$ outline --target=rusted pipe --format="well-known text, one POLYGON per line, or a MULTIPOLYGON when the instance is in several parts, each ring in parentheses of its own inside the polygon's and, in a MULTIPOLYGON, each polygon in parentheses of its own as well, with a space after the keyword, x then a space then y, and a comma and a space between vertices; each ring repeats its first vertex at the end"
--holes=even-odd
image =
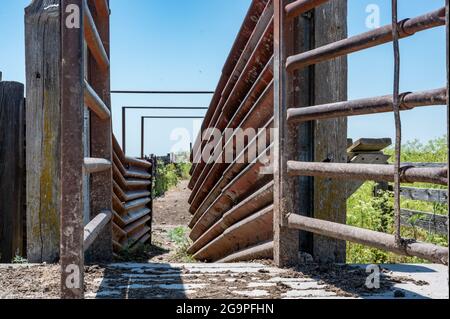
MULTIPOLYGON (((202 233, 210 227, 228 210, 232 207, 233 203, 240 201, 245 194, 269 182, 272 177, 274 176, 262 174, 261 170, 265 167, 265 163, 263 163, 262 158, 266 156, 266 154, 261 154, 256 162, 249 165, 243 170, 232 180, 226 179, 227 184, 217 198, 210 196, 207 197, 195 214, 193 220, 198 220, 190 233, 190 238, 195 241, 200 237, 202 233)), ((271 153, 273 147, 273 143, 266 149, 265 153, 271 153)))
POLYGON ((388 251, 398 254, 408 256, 413 256, 428 260, 432 262, 448 265, 448 248, 446 248, 428 243, 414 242, 405 243, 405 245, 400 247, 396 244, 394 236, 388 234, 346 225, 336 223, 307 217, 291 213, 288 217, 288 224, 289 228, 301 230, 336 239, 348 241, 388 251))
POLYGON ((248 248, 244 249, 235 253, 231 254, 226 257, 222 259, 217 261, 217 263, 225 263, 238 262, 254 260, 263 259, 267 259, 265 258, 272 259, 273 257, 273 249, 274 245, 273 241, 269 241, 271 242, 267 242, 248 248))
POLYGON ((93 244, 99 235, 112 219, 112 213, 109 211, 104 211, 100 213, 91 221, 84 228, 84 242, 83 246, 85 253, 89 247, 93 244))
POLYGON ((83 0, 85 25, 84 32, 84 36, 89 49, 92 55, 95 59, 99 66, 103 71, 107 71, 110 65, 109 58, 102 41, 93 18, 86 0, 83 0))
MULTIPOLYGON (((212 122, 215 123, 214 126, 209 126, 208 128, 215 128, 222 132, 232 115, 231 111, 236 110, 236 106, 243 100, 273 55, 273 23, 269 23, 265 28, 264 34, 262 38, 260 38, 247 61, 246 64, 242 65, 242 69, 235 70, 233 74, 236 74, 237 78, 236 80, 232 75, 230 83, 225 87, 221 101, 213 116, 212 122)), ((195 182, 206 164, 202 161, 194 169, 191 179, 195 182)), ((212 139, 213 135, 212 131, 207 138, 203 141, 202 146, 212 139)))
POLYGON ((285 11, 287 19, 291 19, 294 18, 315 8, 329 1, 330 0, 298 0, 286 5, 285 11))
POLYGON ((106 171, 111 169, 112 165, 111 162, 105 159, 93 158, 84 158, 84 165, 85 171, 89 174, 97 173, 106 171))
MULTIPOLYGON (((231 164, 225 162, 226 158, 225 154, 232 151, 235 155, 241 155, 236 153, 237 135, 237 131, 233 131, 232 135, 226 142, 223 147, 223 143, 219 143, 214 151, 215 152, 220 153, 218 158, 222 163, 209 164, 205 166, 194 188, 189 200, 193 210, 197 209, 199 205, 215 184, 222 175, 224 171, 231 164)), ((274 125, 270 119, 268 123, 264 124, 270 114, 268 110, 271 106, 273 98, 273 86, 271 82, 258 99, 251 110, 247 111, 247 115, 242 121, 238 127, 243 131, 249 128, 266 128, 266 133, 270 133, 270 129, 274 125)), ((254 142, 255 146, 258 141, 254 140, 243 146, 246 148, 254 142)), ((267 141, 269 136, 263 136, 267 141)), ((259 136, 262 132, 256 132, 259 136)), ((221 138, 225 139, 226 135, 221 138)))
MULTIPOLYGON (((287 120, 291 123, 295 123, 341 117, 353 116, 389 112, 393 112, 393 100, 392 95, 370 98, 341 102, 300 108, 292 108, 287 111, 287 120)), ((400 106, 401 110, 410 110, 422 106, 445 105, 447 102, 447 91, 446 88, 444 88, 413 93, 409 92, 401 94, 401 102, 400 106)))
POLYGON ((222 74, 211 101, 208 111, 206 115, 199 134, 194 145, 194 164, 191 169, 190 173, 193 173, 197 165, 196 163, 202 163, 196 160, 201 158, 201 152, 203 147, 202 138, 202 132, 208 127, 213 127, 216 122, 212 123, 212 118, 218 106, 224 89, 240 56, 256 26, 257 23, 269 0, 256 0, 252 1, 241 28, 226 61, 225 65, 222 71, 222 74))
POLYGON ((273 200, 273 181, 272 181, 242 201, 227 212, 223 216, 219 221, 206 231, 192 244, 188 250, 188 254, 193 254, 203 247, 215 238, 219 236, 229 227, 264 207, 272 204, 273 200))
MULTIPOLYGON (((286 64, 287 71, 290 72, 321 62, 382 44, 387 43, 393 40, 392 29, 392 24, 352 37, 329 44, 303 53, 288 57, 286 64)), ((432 28, 445 25, 445 8, 440 9, 411 19, 407 19, 399 22, 399 28, 400 38, 408 37, 418 32, 432 28)))
MULTIPOLYGON (((288 173, 292 176, 307 176, 356 180, 368 180, 392 182, 394 179, 394 165, 370 164, 324 163, 304 162, 289 161, 287 164, 288 173)), ((447 167, 443 168, 420 168, 408 166, 403 166, 402 170, 401 179, 402 183, 409 183, 420 182, 447 185, 447 167)))
POLYGON ((273 207, 272 205, 255 213, 241 221, 226 229, 223 234, 219 236, 201 249, 193 257, 198 260, 202 260, 215 261, 227 255, 236 251, 240 248, 256 244, 273 238, 273 207))
MULTIPOLYGON (((267 64, 244 99, 235 112, 233 118, 228 122, 227 128, 235 129, 236 127, 244 125, 243 120, 255 109, 263 102, 261 97, 267 95, 268 87, 272 86, 271 82, 273 78, 272 68, 273 70, 273 57, 267 64)), ((198 165, 195 169, 202 172, 198 175, 191 172, 192 177, 189 183, 189 188, 193 190, 193 194, 196 194, 206 175, 211 167, 211 164, 206 164, 204 161, 198 165)), ((217 152, 223 145, 219 142, 214 152, 217 152)), ((188 203, 192 202, 193 197, 192 195, 188 203)), ((260 127, 256 125, 252 127, 260 127)), ((230 141, 224 141, 227 143, 230 141)))
POLYGON ((95 113, 101 120, 107 120, 111 117, 111 112, 103 101, 98 95, 95 91, 85 79, 84 81, 84 101, 91 111, 95 113))

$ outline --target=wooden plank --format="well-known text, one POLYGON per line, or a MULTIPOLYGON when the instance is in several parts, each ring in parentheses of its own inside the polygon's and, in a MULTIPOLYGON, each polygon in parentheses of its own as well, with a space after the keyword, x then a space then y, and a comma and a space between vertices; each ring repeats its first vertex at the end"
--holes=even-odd
POLYGON ((405 198, 413 200, 416 200, 430 202, 447 203, 448 199, 448 191, 444 190, 436 189, 426 189, 406 187, 401 187, 401 195, 405 198))
POLYGON ((365 163, 370 164, 388 164, 388 161, 390 157, 389 155, 385 155, 382 153, 361 153, 351 158, 350 163, 354 163, 363 164, 365 163))
POLYGON ((16 82, 0 82, 0 263, 10 263, 16 255, 25 257, 23 237, 24 230, 25 200, 23 191, 25 186, 25 152, 24 148, 25 124, 24 85, 16 82))
POLYGON ((361 152, 371 152, 380 151, 391 145, 392 145, 392 140, 389 138, 381 138, 377 139, 367 138, 363 138, 358 140, 349 147, 347 151, 356 153, 361 152))
MULTIPOLYGON (((326 162, 347 163, 347 118, 342 118, 316 121, 314 129, 314 157, 316 162, 326 162)), ((347 100, 347 57, 341 57, 314 66, 314 105, 318 105, 328 103, 347 100)), ((347 0, 335 0, 322 5, 314 10, 314 46, 319 47, 343 39, 347 37, 347 0)), ((314 218, 340 223, 346 223, 346 204, 347 198, 345 190, 345 184, 338 180, 332 180, 325 178, 314 178, 314 218)), ((346 258, 346 245, 345 241, 328 238, 314 234, 313 245, 313 256, 316 261, 322 263, 344 263, 346 258)))
POLYGON ((448 235, 448 217, 444 215, 439 215, 425 212, 402 209, 401 212, 401 222, 403 226, 418 227, 427 231, 431 233, 435 233, 443 235, 448 235))
MULTIPOLYGON (((112 148, 112 118, 104 119, 93 116, 91 118, 91 156, 106 159, 113 163, 112 148)), ((104 210, 112 210, 113 179, 112 170, 107 171, 91 176, 91 218, 93 218, 99 213, 104 210)), ((89 82, 110 114, 111 105, 110 88, 110 70, 104 71, 91 54, 89 57, 89 74, 88 78, 89 82)), ((113 247, 112 242, 112 225, 110 222, 100 235, 98 240, 92 245, 87 254, 88 261, 107 262, 112 260, 113 247)), ((109 58, 110 55, 110 19, 109 14, 103 14, 94 9, 97 1, 93 0, 89 0, 88 3, 100 37, 104 48, 109 58)))
MULTIPOLYGON (((61 178, 61 256, 60 260, 61 266, 61 297, 65 299, 76 299, 84 297, 84 254, 83 245, 84 235, 83 212, 83 162, 84 158, 83 137, 84 129, 83 125, 84 107, 84 69, 82 0, 61 0, 61 58, 65 61, 61 65, 61 165, 62 169, 61 178), (66 23, 72 19, 78 20, 75 8, 79 9, 80 28, 74 27, 66 23)), ((93 157, 106 158, 99 155, 93 157)))
POLYGON ((27 208, 27 258, 30 263, 55 262, 59 256, 60 235, 61 159, 61 138, 60 89, 61 84, 60 75, 60 35, 59 0, 35 1, 25 11, 26 73, 26 124, 27 208))
POLYGON ((285 68, 287 55, 292 53, 294 42, 294 24, 286 22, 284 8, 292 0, 280 0, 274 2, 274 123, 275 135, 273 155, 274 190, 274 210, 273 214, 274 238, 274 244, 273 255, 275 264, 280 267, 296 265, 299 247, 299 238, 298 231, 287 228, 287 214, 290 212, 295 212, 294 191, 295 193, 295 181, 288 176, 286 164, 288 160, 296 158, 297 148, 297 137, 287 124, 287 108, 293 105, 293 95, 291 94, 293 85, 292 77, 288 75, 285 68))

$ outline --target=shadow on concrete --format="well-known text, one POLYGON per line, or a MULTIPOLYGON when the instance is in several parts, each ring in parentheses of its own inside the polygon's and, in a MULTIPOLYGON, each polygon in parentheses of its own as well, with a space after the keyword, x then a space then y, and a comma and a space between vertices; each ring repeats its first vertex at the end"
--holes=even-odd
MULTIPOLYGON (((429 299, 428 297, 409 290, 403 287, 396 287, 394 286, 403 283, 414 284, 414 280, 396 275, 392 275, 391 271, 400 272, 416 273, 419 272, 426 273, 435 271, 424 266, 416 265, 391 265, 387 271, 382 265, 380 276, 380 287, 377 289, 369 289, 366 285, 366 281, 370 273, 366 272, 367 265, 339 265, 333 264, 327 265, 305 264, 297 267, 296 271, 300 272, 337 292, 338 296, 345 297, 357 296, 364 299, 375 299, 410 298, 429 299)), ((418 281, 418 285, 426 284, 418 281)))
POLYGON ((137 263, 117 263, 109 265, 105 269, 104 277, 97 295, 98 299, 170 299, 186 299, 185 286, 182 280, 182 269, 174 267, 169 264, 137 263))

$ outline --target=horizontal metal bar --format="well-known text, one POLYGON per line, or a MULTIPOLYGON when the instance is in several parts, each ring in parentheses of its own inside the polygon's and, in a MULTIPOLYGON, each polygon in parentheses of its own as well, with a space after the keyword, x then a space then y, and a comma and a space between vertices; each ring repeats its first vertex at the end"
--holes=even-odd
POLYGON ((84 7, 84 15, 85 21, 84 36, 89 49, 93 57, 94 57, 101 69, 106 70, 109 68, 110 64, 109 58, 104 46, 101 38, 98 31, 86 0, 83 1, 84 7))
MULTIPOLYGON (((329 44, 303 53, 288 57, 286 67, 289 72, 321 62, 375 46, 390 42, 393 40, 392 24, 352 37, 329 44)), ((399 26, 400 38, 408 37, 418 32, 432 28, 445 25, 445 8, 440 9, 411 19, 407 19, 399 22, 399 26)))
POLYGON ((273 249, 274 245, 273 241, 269 241, 271 242, 266 242, 261 244, 244 249, 238 252, 231 254, 226 257, 222 259, 217 261, 217 263, 228 263, 246 261, 254 260, 269 259, 273 259, 273 249))
POLYGON ((351 226, 336 223, 307 217, 291 213, 288 217, 288 227, 309 232, 331 238, 348 241, 380 249, 392 252, 400 255, 413 256, 428 260, 432 262, 448 265, 448 248, 443 247, 427 243, 413 242, 406 243, 405 246, 398 246, 393 235, 383 233, 351 226))
POLYGON ((185 95, 194 94, 212 94, 216 93, 213 91, 143 91, 123 90, 114 90, 110 92, 113 94, 181 94, 185 95))
MULTIPOLYGON (((394 179, 394 165, 372 164, 359 164, 337 163, 326 163, 304 162, 289 161, 287 164, 288 173, 292 176, 304 176, 323 177, 356 180, 368 180, 392 182, 394 179)), ((419 168, 408 166, 402 166, 401 182, 408 183, 420 182, 447 185, 447 167, 443 168, 419 168)))
POLYGON ((329 1, 330 0, 298 0, 286 5, 285 10, 286 16, 289 20, 290 19, 294 18, 315 8, 329 1))
MULTIPOLYGON (((308 107, 292 108, 288 109, 287 114, 287 119, 289 123, 294 123, 332 118, 353 116, 389 112, 393 112, 393 100, 392 95, 348 101, 327 104, 308 107)), ((412 92, 402 93, 400 106, 401 110, 410 110, 416 107, 422 106, 443 105, 447 103, 447 88, 438 89, 412 93, 412 92)))
POLYGON ((83 246, 85 253, 88 249, 94 242, 107 224, 111 221, 112 217, 112 213, 109 211, 103 211, 95 217, 89 224, 85 226, 84 231, 84 244, 83 246))
POLYGON ((110 161, 105 159, 95 158, 84 158, 84 167, 86 172, 90 174, 102 172, 111 169, 112 165, 110 161))
POLYGON ((110 118, 111 114, 110 111, 106 105, 86 80, 84 82, 85 89, 84 90, 84 97, 85 103, 90 109, 93 112, 102 120, 106 120, 110 118))
POLYGON ((141 106, 124 106, 123 109, 143 109, 162 110, 204 110, 208 110, 208 107, 165 107, 141 106))

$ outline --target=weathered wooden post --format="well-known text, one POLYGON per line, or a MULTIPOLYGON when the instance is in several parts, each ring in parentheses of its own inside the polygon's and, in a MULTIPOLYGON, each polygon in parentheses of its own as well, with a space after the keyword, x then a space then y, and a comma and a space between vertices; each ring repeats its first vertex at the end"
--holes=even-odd
POLYGON ((274 259, 277 265, 282 267, 297 264, 299 250, 311 253, 317 262, 345 262, 345 242, 293 230, 287 227, 287 215, 296 214, 343 223, 346 221, 346 200, 344 184, 330 179, 303 177, 296 178, 288 176, 286 163, 290 160, 325 162, 346 162, 347 132, 347 122, 345 118, 304 123, 300 125, 291 125, 287 123, 287 110, 292 107, 303 107, 347 99, 347 66, 345 57, 292 72, 286 71, 286 61, 288 57, 346 37, 347 0, 330 1, 295 18, 288 17, 286 7, 295 3, 304 7, 311 5, 312 1, 275 0, 274 52, 275 56, 274 71, 274 84, 275 92, 274 111, 276 132, 274 158, 274 259))
POLYGON ((55 262, 59 259, 60 227, 60 209, 61 185, 60 181, 61 155, 60 73, 60 35, 59 0, 38 1, 34 0, 25 10, 26 73, 27 119, 26 137, 27 143, 26 151, 27 157, 27 255, 29 262, 55 262))
MULTIPOLYGON (((313 67, 314 71, 314 94, 311 105, 317 105, 347 100, 347 80, 348 74, 347 57, 345 56, 318 64, 313 67)), ((347 163, 347 117, 334 119, 316 121, 314 125, 314 162, 328 162, 347 163)), ((314 47, 318 47, 347 38, 347 0, 334 0, 326 3, 315 9, 313 17, 314 25, 314 47)), ((345 224, 346 220, 347 198, 344 184, 339 180, 327 178, 314 178, 314 218, 345 224)), ((316 261, 323 263, 344 263, 346 259, 346 241, 328 238, 318 235, 314 235, 313 242, 313 256, 316 261)))
POLYGON ((24 85, 16 82, 1 82, 0 78, 0 263, 10 263, 15 256, 25 256, 23 239, 24 227, 25 201, 24 195, 25 175, 25 151, 24 147, 25 127, 24 85))

